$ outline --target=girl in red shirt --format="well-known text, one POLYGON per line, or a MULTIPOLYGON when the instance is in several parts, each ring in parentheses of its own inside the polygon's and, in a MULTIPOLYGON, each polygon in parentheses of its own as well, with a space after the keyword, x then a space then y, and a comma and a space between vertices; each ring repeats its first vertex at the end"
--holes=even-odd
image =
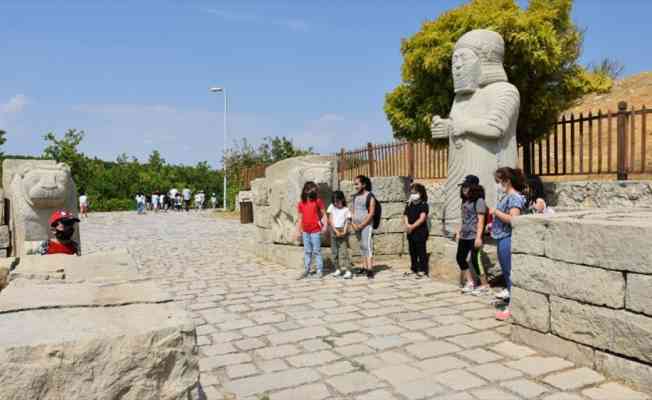
POLYGON ((319 190, 315 182, 310 181, 305 183, 301 195, 301 200, 297 206, 298 215, 297 230, 297 236, 301 235, 303 240, 304 252, 304 272, 300 275, 299 279, 305 278, 309 275, 312 259, 315 259, 317 266, 317 277, 321 279, 323 276, 323 259, 321 253, 321 233, 326 225, 323 220, 325 213, 325 206, 323 202, 319 197, 319 190))

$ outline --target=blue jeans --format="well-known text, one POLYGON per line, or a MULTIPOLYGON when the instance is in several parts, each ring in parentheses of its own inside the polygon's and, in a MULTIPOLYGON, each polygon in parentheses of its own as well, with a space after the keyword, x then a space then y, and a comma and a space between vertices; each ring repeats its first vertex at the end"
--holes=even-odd
POLYGON ((309 233, 303 232, 304 258, 304 263, 305 271, 309 273, 311 263, 313 256, 316 260, 318 273, 323 273, 323 259, 321 253, 321 238, 320 233, 309 233))
POLYGON ((145 204, 141 203, 139 203, 138 202, 137 207, 138 214, 143 214, 145 211, 145 204))
POLYGON ((511 262, 512 260, 511 247, 512 235, 497 240, 497 252, 498 258, 502 273, 506 283, 508 291, 511 293, 512 284, 511 279, 511 271, 512 267, 511 262))

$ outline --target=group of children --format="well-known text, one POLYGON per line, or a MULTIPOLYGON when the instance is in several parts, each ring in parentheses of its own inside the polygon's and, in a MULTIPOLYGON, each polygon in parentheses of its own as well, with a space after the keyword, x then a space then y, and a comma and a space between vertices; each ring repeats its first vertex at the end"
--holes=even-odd
MULTIPOLYGON (((521 170, 505 167, 495 171, 494 176, 498 192, 496 208, 489 208, 485 200, 485 191, 477 176, 469 175, 460 183, 461 211, 461 223, 455 235, 458 246, 456 259, 463 276, 462 293, 476 295, 486 295, 492 292, 481 259, 485 236, 489 235, 496 243, 499 264, 507 287, 494 296, 503 302, 495 317, 502 320, 510 317, 509 304, 511 289, 511 255, 512 219, 524 213, 553 213, 552 209, 546 206, 542 182, 537 177, 526 180, 521 170)), ((302 238, 304 247, 304 270, 298 279, 303 279, 309 276, 313 258, 317 267, 317 277, 323 278, 323 259, 321 253, 321 234, 330 235, 335 271, 332 276, 347 279, 353 278, 352 264, 349 255, 349 237, 354 234, 359 244, 362 263, 361 273, 373 279, 373 230, 379 226, 381 206, 373 194, 371 180, 362 174, 354 179, 355 192, 350 210, 343 192, 334 191, 331 204, 327 209, 319 195, 319 187, 313 182, 307 182, 303 188, 300 201, 297 206, 298 216, 296 239, 302 238)), ((428 274, 428 255, 426 247, 429 234, 428 221, 429 208, 426 188, 421 184, 413 182, 404 212, 403 221, 409 247, 411 269, 403 274, 420 279, 428 274)))

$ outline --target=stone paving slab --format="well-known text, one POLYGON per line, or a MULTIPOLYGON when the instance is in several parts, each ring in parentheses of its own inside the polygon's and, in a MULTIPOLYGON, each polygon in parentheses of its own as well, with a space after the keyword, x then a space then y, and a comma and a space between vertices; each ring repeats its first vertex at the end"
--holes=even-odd
POLYGON ((294 400, 402 400, 441 399, 452 400, 509 399, 584 400, 618 399, 650 400, 650 396, 585 368, 526 346, 516 345, 509 340, 510 325, 494 319, 489 298, 463 296, 455 285, 424 279, 419 281, 403 277, 401 266, 406 262, 383 262, 390 268, 379 272, 374 280, 359 277, 349 280, 331 278, 296 281, 301 265, 278 265, 256 258, 251 251, 255 234, 252 225, 240 225, 237 221, 220 219, 206 212, 137 215, 133 213, 94 214, 81 223, 86 253, 127 249, 133 256, 143 274, 170 292, 174 300, 190 311, 197 327, 205 400, 294 400))

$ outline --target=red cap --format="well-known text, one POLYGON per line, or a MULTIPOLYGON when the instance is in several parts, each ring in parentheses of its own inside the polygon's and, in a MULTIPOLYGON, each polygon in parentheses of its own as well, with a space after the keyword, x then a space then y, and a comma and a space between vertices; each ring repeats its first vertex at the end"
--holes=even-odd
POLYGON ((48 221, 50 226, 55 226, 59 221, 64 220, 71 220, 75 222, 80 222, 80 220, 73 214, 65 210, 58 210, 54 212, 53 212, 51 216, 48 221))

